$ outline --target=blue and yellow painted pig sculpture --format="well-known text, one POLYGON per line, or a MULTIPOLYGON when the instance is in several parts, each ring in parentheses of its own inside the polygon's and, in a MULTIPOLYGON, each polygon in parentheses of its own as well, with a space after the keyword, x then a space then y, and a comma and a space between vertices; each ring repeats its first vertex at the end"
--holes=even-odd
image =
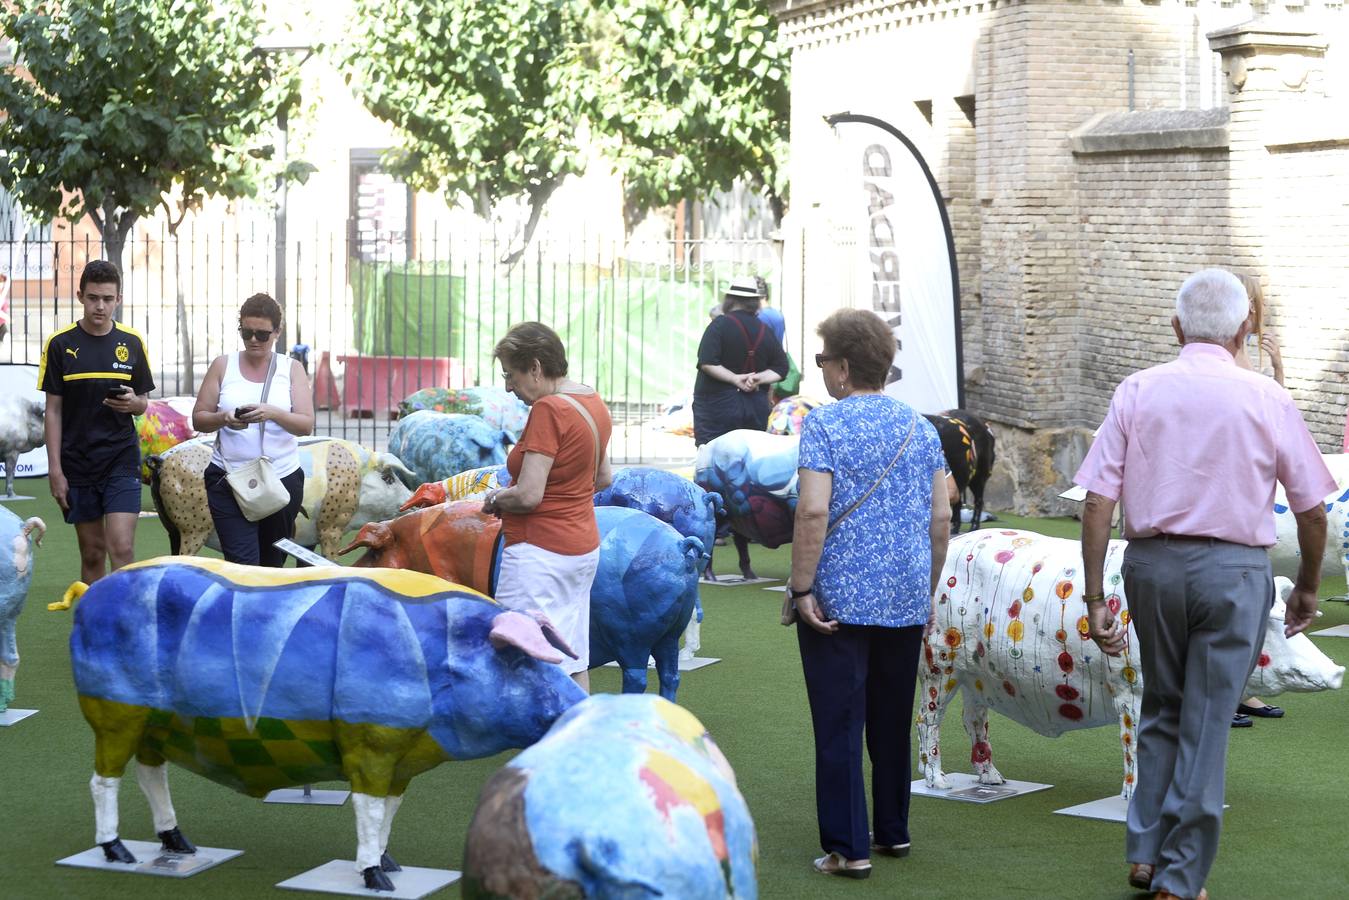
POLYGON ((258 797, 278 788, 334 779, 350 780, 357 821, 357 865, 368 888, 392 890, 386 871, 398 870, 386 853, 390 824, 411 778, 448 760, 477 758, 532 744, 584 694, 555 664, 569 650, 544 619, 504 610, 480 594, 420 573, 372 569, 262 569, 204 559, 160 558, 126 567, 91 586, 77 609, 69 645, 80 706, 95 735, 95 773, 91 781, 98 841, 111 861, 135 862, 118 837, 117 791, 125 769, 135 757, 138 780, 150 803, 156 830, 167 852, 193 852, 179 830, 169 795, 165 762, 174 763, 243 793, 258 797))

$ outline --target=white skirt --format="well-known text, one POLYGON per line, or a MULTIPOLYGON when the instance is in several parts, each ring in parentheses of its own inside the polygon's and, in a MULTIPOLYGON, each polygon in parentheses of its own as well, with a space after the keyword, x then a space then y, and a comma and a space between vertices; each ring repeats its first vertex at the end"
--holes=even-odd
POLYGON ((495 599, 506 608, 524 612, 539 611, 546 615, 578 657, 575 661, 566 657, 560 665, 569 675, 589 669, 589 639, 590 593, 599 562, 599 548, 582 555, 562 555, 525 542, 505 546, 502 554, 495 599))

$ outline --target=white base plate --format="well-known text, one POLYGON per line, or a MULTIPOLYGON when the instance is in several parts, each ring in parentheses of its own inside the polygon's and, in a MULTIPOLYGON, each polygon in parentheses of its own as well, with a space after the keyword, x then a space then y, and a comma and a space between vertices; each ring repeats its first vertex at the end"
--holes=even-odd
POLYGON ((782 584, 780 585, 775 585, 762 588, 762 590, 783 593, 787 590, 787 584, 782 584))
POLYGON ((31 709, 9 708, 8 710, 0 714, 0 727, 13 725, 22 720, 36 714, 39 710, 31 709))
MULTIPOLYGON (((692 671, 720 662, 720 658, 694 657, 690 659, 679 658, 678 663, 678 670, 681 672, 692 671)), ((612 661, 602 666, 609 668, 620 668, 618 661, 612 661)), ((648 669, 655 670, 655 661, 649 659, 648 664, 648 669)))
POLYGON ((0 502, 26 501, 35 499, 34 497, 23 495, 8 496, 0 492, 0 502))
POLYGON ((951 784, 951 789, 941 790, 927 787, 923 779, 914 780, 911 784, 911 795, 978 803, 988 803, 1048 789, 1053 786, 1049 784, 1009 780, 999 785, 983 785, 978 783, 977 776, 969 773, 946 773, 946 778, 951 784))
POLYGON ((136 874, 183 878, 199 873, 241 855, 245 851, 207 847, 199 847, 194 855, 162 854, 160 842, 123 840, 124 844, 137 860, 135 864, 108 862, 102 848, 98 846, 74 855, 58 860, 57 865, 136 874))
MULTIPOLYGON (((1113 796, 1056 810, 1056 814, 1121 823, 1126 822, 1130 802, 1120 795, 1113 796)), ((1230 808, 1230 804, 1224 804, 1224 809, 1230 808)))
POLYGON ((765 577, 759 577, 752 579, 747 579, 739 575, 724 574, 718 576, 716 580, 709 580, 704 577, 699 579, 699 584, 719 586, 741 586, 780 581, 780 579, 765 577))
POLYGON ((390 898, 394 900, 418 900, 459 880, 462 873, 458 871, 408 866, 404 866, 400 872, 387 873, 395 888, 392 892, 368 890, 353 860, 333 860, 279 883, 275 886, 284 889, 310 891, 345 895, 390 898))
POLYGON ((1056 810, 1055 814, 1122 823, 1126 823, 1129 801, 1118 795, 1109 797, 1056 810))
POLYGON ((1314 632, 1310 632, 1311 636, 1330 637, 1349 637, 1349 625, 1340 625, 1314 632))
POLYGON ((307 792, 302 788, 275 789, 264 798, 264 802, 268 803, 339 806, 345 803, 351 792, 347 790, 319 790, 311 789, 307 792))

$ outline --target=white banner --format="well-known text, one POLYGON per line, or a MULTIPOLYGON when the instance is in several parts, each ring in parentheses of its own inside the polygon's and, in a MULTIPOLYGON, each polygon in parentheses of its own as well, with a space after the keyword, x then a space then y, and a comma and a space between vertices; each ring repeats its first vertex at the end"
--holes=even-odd
POLYGON ((829 119, 838 137, 845 190, 840 200, 848 205, 844 220, 855 223, 858 252, 854 288, 858 307, 870 307, 888 323, 896 336, 897 351, 885 391, 925 413, 935 413, 963 406, 958 279, 951 231, 939 190, 922 156, 907 138, 889 124, 869 116, 843 114, 829 119))
MULTIPOLYGON (((37 390, 38 367, 19 364, 0 364, 0 395, 8 396, 12 395, 25 396, 45 405, 45 394, 37 390)), ((45 445, 19 455, 16 467, 16 477, 42 477, 48 475, 48 465, 45 445)), ((0 459, 0 479, 4 478, 5 466, 4 459, 0 459)), ((4 483, 0 480, 0 494, 3 494, 4 483)))

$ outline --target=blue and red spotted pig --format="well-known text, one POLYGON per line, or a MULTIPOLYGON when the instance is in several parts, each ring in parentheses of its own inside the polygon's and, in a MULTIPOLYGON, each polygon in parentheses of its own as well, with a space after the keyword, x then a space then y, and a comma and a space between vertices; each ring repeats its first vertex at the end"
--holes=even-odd
POLYGON ((378 569, 262 569, 206 559, 160 558, 126 567, 89 587, 76 613, 70 644, 79 704, 95 733, 95 774, 91 780, 98 842, 111 862, 136 861, 118 838, 117 794, 121 777, 135 756, 138 780, 151 804, 155 828, 167 852, 194 851, 179 831, 168 793, 166 760, 244 793, 259 797, 277 788, 340 778, 351 781, 358 834, 357 865, 369 889, 393 890, 387 871, 398 871, 386 851, 390 825, 410 778, 447 760, 477 758, 532 744, 585 693, 556 665, 568 649, 546 620, 504 610, 484 596, 426 574, 378 569))

